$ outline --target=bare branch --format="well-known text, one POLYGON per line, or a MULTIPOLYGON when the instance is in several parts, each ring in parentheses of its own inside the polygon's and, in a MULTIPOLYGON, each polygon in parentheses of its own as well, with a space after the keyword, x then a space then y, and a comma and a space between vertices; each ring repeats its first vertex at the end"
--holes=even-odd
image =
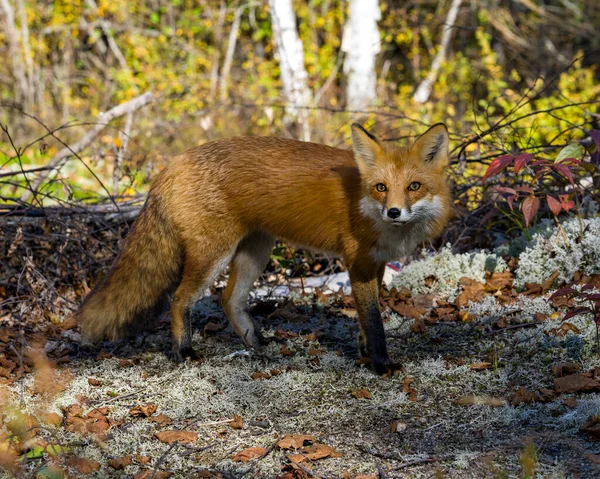
MULTIPOLYGON (((56 168, 61 161, 72 155, 76 155, 90 144, 113 119, 120 117, 137 110, 154 100, 153 93, 147 92, 127 102, 114 107, 107 112, 103 112, 98 115, 98 122, 79 140, 71 146, 68 146, 62 149, 47 163, 46 168, 56 168)), ((48 176, 51 171, 44 171, 32 181, 32 189, 36 191, 48 176)), ((22 201, 26 201, 32 196, 32 191, 25 191, 21 198, 22 201)))

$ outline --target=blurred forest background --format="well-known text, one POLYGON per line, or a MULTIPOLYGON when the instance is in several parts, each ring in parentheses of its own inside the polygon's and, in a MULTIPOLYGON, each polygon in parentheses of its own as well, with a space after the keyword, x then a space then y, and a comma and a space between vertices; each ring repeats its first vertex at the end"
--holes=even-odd
POLYGON ((485 163, 503 153, 527 152, 546 154, 574 139, 583 139, 598 123, 600 36, 600 4, 595 0, 417 0, 404 2, 377 0, 242 1, 220 0, 133 0, 122 3, 108 0, 0 0, 0 169, 0 198, 7 208, 106 198, 135 199, 172 155, 210 140, 237 135, 282 135, 340 146, 349 144, 349 124, 358 120, 387 140, 411 138, 435 122, 446 122, 452 135, 453 158, 468 201, 481 197, 480 182, 467 179, 485 172, 485 163))

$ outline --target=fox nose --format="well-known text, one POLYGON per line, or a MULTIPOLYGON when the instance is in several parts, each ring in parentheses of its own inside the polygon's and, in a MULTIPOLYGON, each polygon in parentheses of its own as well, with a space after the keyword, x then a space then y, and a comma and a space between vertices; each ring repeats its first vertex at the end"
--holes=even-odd
POLYGON ((397 208, 390 208, 387 213, 388 217, 392 218, 393 219, 397 218, 401 215, 401 211, 397 208))

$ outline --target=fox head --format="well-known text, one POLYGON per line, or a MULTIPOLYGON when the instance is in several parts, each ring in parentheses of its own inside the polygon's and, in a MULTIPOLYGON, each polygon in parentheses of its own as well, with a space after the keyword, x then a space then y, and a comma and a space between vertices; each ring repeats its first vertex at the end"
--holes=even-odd
POLYGON ((362 213, 379 221, 396 226, 420 223, 425 220, 444 224, 450 212, 450 196, 445 177, 445 171, 448 164, 448 155, 449 138, 446 126, 440 123, 433 126, 408 147, 402 147, 390 142, 382 142, 358 124, 352 124, 352 141, 354 157, 360 173, 363 191, 361 206, 362 213))

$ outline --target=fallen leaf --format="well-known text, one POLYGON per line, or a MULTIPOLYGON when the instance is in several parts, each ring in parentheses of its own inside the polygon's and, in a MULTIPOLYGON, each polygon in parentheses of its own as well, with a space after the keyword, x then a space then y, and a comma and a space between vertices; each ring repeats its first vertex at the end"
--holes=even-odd
POLYGON ((411 386, 414 381, 414 378, 408 376, 404 378, 402 392, 408 395, 408 399, 411 401, 416 402, 417 400, 416 394, 416 390, 411 386))
POLYGON ((362 388, 358 390, 352 391, 351 395, 355 398, 360 399, 371 399, 372 397, 370 392, 366 388, 362 388))
POLYGON ((556 395, 555 391, 545 388, 540 388, 539 391, 538 390, 540 402, 545 403, 553 401, 555 399, 556 395))
POLYGON ((242 462, 244 463, 254 459, 262 457, 263 455, 267 453, 267 449, 260 447, 253 447, 242 450, 231 459, 235 462, 242 462))
POLYGON ((318 460, 326 458, 333 458, 340 457, 344 454, 338 452, 330 446, 323 444, 314 444, 309 446, 308 446, 301 449, 299 454, 293 454, 287 457, 291 462, 300 463, 307 460, 318 460))
POLYGON ((109 461, 109 465, 113 468, 117 470, 122 470, 127 466, 132 464, 132 456, 124 456, 122 457, 114 458, 109 461))
POLYGON ((307 435, 287 434, 281 438, 278 442, 276 447, 280 449, 293 450, 299 449, 305 446, 305 443, 311 443, 315 441, 315 439, 313 436, 307 435))
POLYGON ((494 407, 500 407, 506 404, 505 398, 486 396, 468 395, 455 399, 454 403, 458 405, 484 405, 494 407))
POLYGON ((542 294, 543 293, 543 289, 541 285, 536 283, 525 283, 525 287, 526 289, 522 294, 529 296, 538 296, 542 294))
POLYGON ((296 353, 286 346, 282 346, 280 349, 280 354, 283 356, 292 356, 296 353))
POLYGON ((148 464, 151 460, 151 458, 147 456, 137 455, 135 457, 136 463, 141 464, 139 465, 144 465, 148 464))
POLYGON ((255 380, 259 380, 270 379, 271 375, 267 373, 261 372, 254 372, 251 376, 252 379, 255 380))
POLYGON ((576 334, 578 334, 581 332, 580 329, 571 323, 565 322, 563 322, 561 326, 558 328, 554 328, 549 330, 548 333, 557 336, 564 336, 568 334, 568 332, 572 332, 576 334))
POLYGON ((596 415, 590 417, 586 423, 582 426, 581 431, 586 433, 590 435, 595 440, 600 440, 600 417, 596 415))
POLYGON ((399 315, 414 319, 419 319, 426 313, 426 309, 418 308, 412 305, 403 303, 395 303, 390 305, 390 308, 399 315))
POLYGON ((581 365, 574 363, 569 362, 567 363, 561 363, 557 364, 552 367, 552 372, 555 377, 561 377, 572 374, 577 372, 581 369, 581 365))
POLYGON ((460 285, 463 287, 463 291, 458 295, 455 301, 456 306, 460 309, 467 305, 471 302, 478 302, 487 294, 485 290, 485 285, 479 282, 467 277, 463 277, 460 281, 460 285))
POLYGON ((562 404, 572 409, 576 407, 577 403, 577 399, 573 396, 572 396, 568 398, 567 398, 562 401, 562 404))
POLYGON ((425 333, 427 328, 426 327, 424 320, 421 318, 415 320, 411 326, 411 332, 419 334, 423 334, 425 333))
POLYGON ((92 386, 101 386, 102 384, 103 383, 99 380, 94 378, 88 378, 88 384, 92 386))
POLYGON ((185 444, 197 441, 198 437, 198 433, 191 431, 184 431, 172 430, 170 431, 164 431, 158 432, 154 434, 157 439, 162 442, 167 444, 171 444, 176 441, 185 444))
POLYGON ((167 425, 171 423, 172 422, 170 417, 169 417, 164 414, 159 414, 155 416, 148 417, 148 421, 163 425, 167 425))
POLYGON ((558 393, 566 393, 587 392, 600 390, 600 381, 592 378, 591 374, 583 373, 575 373, 567 376, 556 378, 554 382, 555 390, 558 393))
POLYGON ((485 291, 492 293, 503 290, 512 288, 514 278, 513 274, 509 271, 505 271, 503 272, 494 272, 488 277, 484 286, 485 291))
POLYGON ((492 363, 488 362, 482 362, 478 363, 470 364, 469 369, 471 370, 478 371, 490 369, 492 367, 492 363))
POLYGON ((553 286, 556 280, 560 275, 560 271, 556 270, 552 275, 547 278, 542 284, 542 291, 545 292, 549 291, 553 286))
POLYGON ((520 387, 510 399, 510 403, 514 406, 517 406, 523 404, 530 404, 538 401, 539 397, 537 393, 528 389, 524 387, 520 387))
POLYGON ((129 414, 134 417, 150 417, 156 412, 157 408, 157 404, 147 404, 145 405, 139 405, 129 410, 129 414))
POLYGON ((152 469, 144 469, 134 474, 133 479, 165 479, 169 478, 174 475, 172 472, 164 471, 155 471, 152 469))
POLYGON ((75 469, 78 473, 83 474, 90 474, 100 469, 101 465, 100 463, 94 460, 85 458, 77 457, 69 457, 66 459, 66 463, 69 468, 75 469))
POLYGON ((233 415, 233 420, 228 423, 229 426, 233 429, 235 429, 240 430, 244 428, 242 417, 236 414, 233 415))
POLYGON ((57 413, 53 412, 45 412, 39 415, 42 423, 55 426, 60 426, 62 423, 63 419, 61 415, 57 413))

